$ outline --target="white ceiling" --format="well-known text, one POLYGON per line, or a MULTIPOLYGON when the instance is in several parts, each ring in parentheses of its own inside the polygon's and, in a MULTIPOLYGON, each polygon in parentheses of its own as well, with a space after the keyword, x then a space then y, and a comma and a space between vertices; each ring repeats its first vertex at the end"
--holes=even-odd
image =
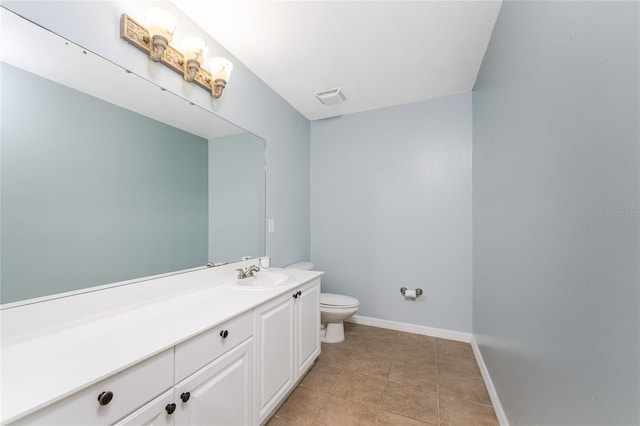
POLYGON ((172 2, 309 120, 319 119, 468 92, 472 90, 502 1, 477 1, 286 1, 172 0, 172 2), (348 101, 337 105, 325 106, 315 98, 314 92, 341 87, 348 101))

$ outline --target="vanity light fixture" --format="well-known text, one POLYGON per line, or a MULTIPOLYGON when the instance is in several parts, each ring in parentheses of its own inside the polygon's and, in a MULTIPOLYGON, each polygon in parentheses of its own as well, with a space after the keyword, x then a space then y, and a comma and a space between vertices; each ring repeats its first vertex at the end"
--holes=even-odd
POLYGON ((131 44, 149 55, 152 60, 162 63, 183 76, 186 81, 193 82, 209 91, 213 97, 220 98, 225 87, 229 80, 233 64, 225 58, 217 57, 211 58, 208 63, 211 71, 206 70, 203 66, 208 49, 207 43, 203 40, 190 36, 183 39, 181 45, 183 52, 179 51, 170 44, 177 27, 175 20, 170 14, 160 9, 151 8, 146 16, 150 24, 148 29, 124 13, 120 17, 120 37, 131 44))

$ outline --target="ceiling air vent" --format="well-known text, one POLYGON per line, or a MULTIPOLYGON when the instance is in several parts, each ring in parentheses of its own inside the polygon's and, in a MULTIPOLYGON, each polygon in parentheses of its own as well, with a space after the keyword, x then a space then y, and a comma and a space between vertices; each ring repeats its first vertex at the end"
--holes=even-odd
POLYGON ((333 89, 317 92, 316 91, 315 95, 322 104, 327 105, 333 105, 338 104, 343 102, 347 99, 343 91, 339 87, 333 89))

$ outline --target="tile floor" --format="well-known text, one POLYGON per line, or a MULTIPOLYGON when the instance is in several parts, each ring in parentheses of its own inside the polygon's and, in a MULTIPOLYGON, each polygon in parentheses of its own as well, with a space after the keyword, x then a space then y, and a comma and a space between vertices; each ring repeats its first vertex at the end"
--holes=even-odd
POLYGON ((465 343, 350 323, 345 323, 346 342, 335 344, 322 344, 322 353, 314 365, 298 386, 270 420, 267 426, 296 425, 463 425, 499 425, 470 345, 465 343))

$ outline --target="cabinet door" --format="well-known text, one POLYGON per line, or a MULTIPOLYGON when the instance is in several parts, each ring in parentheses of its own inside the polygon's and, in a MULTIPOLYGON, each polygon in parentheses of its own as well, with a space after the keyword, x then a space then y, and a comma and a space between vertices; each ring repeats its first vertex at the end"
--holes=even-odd
POLYGON ((320 286, 319 279, 310 285, 303 287, 299 297, 295 300, 296 324, 296 379, 308 370, 320 353, 320 286))
POLYGON ((115 426, 174 426, 174 421, 176 404, 175 406, 174 390, 173 388, 114 425, 115 426))
POLYGON ((258 423, 262 422, 273 410, 292 387, 294 382, 294 331, 293 312, 294 292, 292 291, 272 301, 259 307, 254 312, 254 327, 256 342, 256 391, 255 395, 259 418, 258 423))
POLYGON ((178 409, 176 413, 176 425, 204 425, 209 426, 222 425, 226 426, 237 425, 249 425, 254 423, 253 414, 252 384, 253 370, 253 339, 249 339, 224 355, 203 368, 176 386, 175 391, 175 398, 178 409))

